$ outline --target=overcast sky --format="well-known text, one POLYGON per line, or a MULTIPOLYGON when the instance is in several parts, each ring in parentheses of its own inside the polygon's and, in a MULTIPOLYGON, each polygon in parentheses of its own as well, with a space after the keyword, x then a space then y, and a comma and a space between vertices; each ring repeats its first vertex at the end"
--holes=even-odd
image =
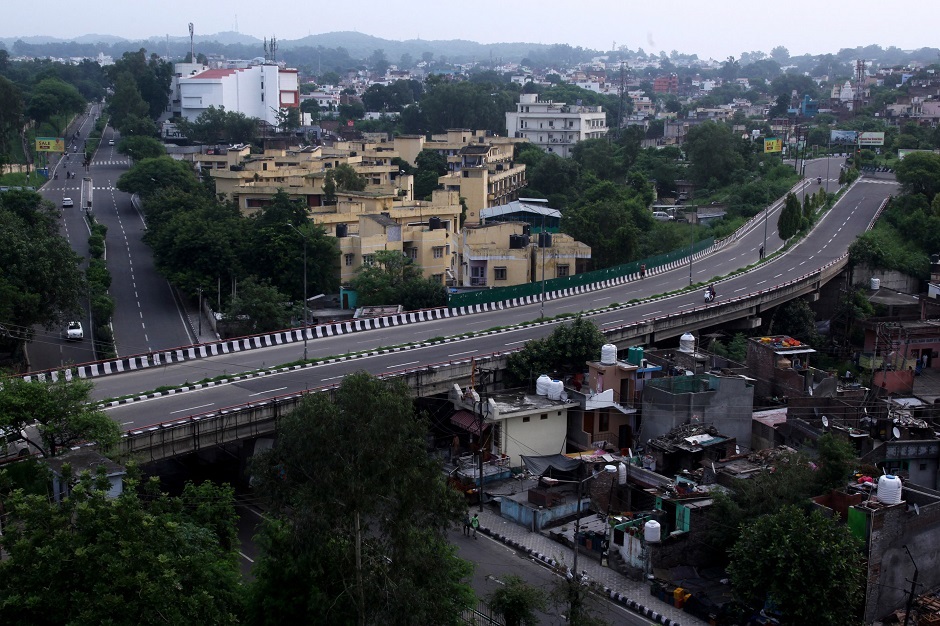
POLYGON ((3 0, 0 37, 43 35, 66 38, 87 34, 111 34, 131 39, 187 35, 187 23, 193 21, 197 35, 236 30, 259 38, 275 36, 280 40, 296 39, 311 34, 352 30, 387 39, 464 39, 487 43, 502 42, 561 43, 605 50, 615 44, 649 52, 672 51, 719 59, 783 45, 794 55, 824 53, 873 44, 909 49, 940 45, 937 26, 940 21, 940 4, 934 0, 828 0, 790 0, 772 3, 761 0, 717 0, 709 3, 692 0, 596 0, 583 2, 568 0, 473 0, 465 3, 422 0, 356 0, 321 2, 274 0, 44 0, 39 3, 3 0))

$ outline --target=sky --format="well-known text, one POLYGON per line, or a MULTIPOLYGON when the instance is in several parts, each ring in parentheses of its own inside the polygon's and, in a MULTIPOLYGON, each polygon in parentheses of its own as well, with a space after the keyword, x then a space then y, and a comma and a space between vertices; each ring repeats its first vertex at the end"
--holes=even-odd
POLYGON ((909 49, 940 46, 936 27, 940 20, 940 3, 930 0, 828 0, 793 0, 771 3, 760 0, 714 0, 710 3, 693 0, 597 0, 582 2, 567 0, 478 0, 448 3, 437 0, 363 0, 299 2, 295 0, 202 0, 44 0, 39 8, 29 3, 4 0, 0 28, 0 38, 39 35, 68 38, 86 34, 109 34, 131 39, 187 35, 187 23, 193 22, 197 34, 237 31, 260 38, 273 36, 282 41, 319 33, 353 30, 385 39, 463 39, 481 42, 563 43, 605 51, 613 45, 649 52, 672 51, 720 60, 749 51, 768 51, 775 46, 784 45, 792 55, 833 53, 841 49, 875 44, 909 49))

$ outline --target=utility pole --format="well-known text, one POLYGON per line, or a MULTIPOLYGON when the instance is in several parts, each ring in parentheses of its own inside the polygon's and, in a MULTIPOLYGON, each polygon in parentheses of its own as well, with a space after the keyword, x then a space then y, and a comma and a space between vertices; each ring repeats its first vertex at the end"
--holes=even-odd
POLYGON ((303 243, 303 309, 304 315, 303 342, 304 346, 303 353, 303 359, 306 363, 308 357, 307 334, 309 325, 308 316, 307 285, 307 237, 297 228, 291 223, 287 221, 287 225, 295 231, 301 236, 303 243))
POLYGON ((906 551, 914 566, 914 573, 909 594, 905 615, 904 626, 908 626, 915 596, 918 576, 919 572, 915 562, 906 544, 903 549, 906 551))

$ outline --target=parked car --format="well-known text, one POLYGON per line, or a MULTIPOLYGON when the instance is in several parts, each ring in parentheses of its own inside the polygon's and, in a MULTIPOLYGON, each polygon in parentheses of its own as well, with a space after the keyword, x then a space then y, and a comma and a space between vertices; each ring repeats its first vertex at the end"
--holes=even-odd
POLYGON ((652 215, 655 220, 662 221, 670 221, 675 219, 673 216, 666 212, 662 211, 654 211, 652 215))
POLYGON ((108 145, 110 146, 113 146, 115 143, 113 139, 111 139, 108 141, 108 145))
POLYGON ((67 340, 77 341, 83 339, 83 328, 81 322, 77 321, 70 321, 67 325, 65 335, 67 340))
POLYGON ((62 203, 62 207, 65 208, 70 208, 74 207, 74 203, 72 199, 69 197, 63 197, 62 203))

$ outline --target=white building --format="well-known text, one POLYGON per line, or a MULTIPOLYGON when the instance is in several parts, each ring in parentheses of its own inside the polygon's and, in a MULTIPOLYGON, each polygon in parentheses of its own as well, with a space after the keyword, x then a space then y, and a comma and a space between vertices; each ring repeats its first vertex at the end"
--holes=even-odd
POLYGON ((509 136, 523 138, 546 151, 565 157, 569 156, 572 146, 581 140, 604 137, 608 131, 605 114, 600 106, 571 105, 549 101, 539 101, 536 94, 521 94, 516 112, 506 112, 507 131, 509 136))
POLYGON ((178 78, 181 116, 193 121, 211 106, 218 108, 224 107, 226 111, 240 112, 249 117, 261 119, 272 125, 276 125, 278 111, 282 108, 298 107, 300 102, 297 70, 280 68, 271 62, 243 68, 211 69, 178 78))

